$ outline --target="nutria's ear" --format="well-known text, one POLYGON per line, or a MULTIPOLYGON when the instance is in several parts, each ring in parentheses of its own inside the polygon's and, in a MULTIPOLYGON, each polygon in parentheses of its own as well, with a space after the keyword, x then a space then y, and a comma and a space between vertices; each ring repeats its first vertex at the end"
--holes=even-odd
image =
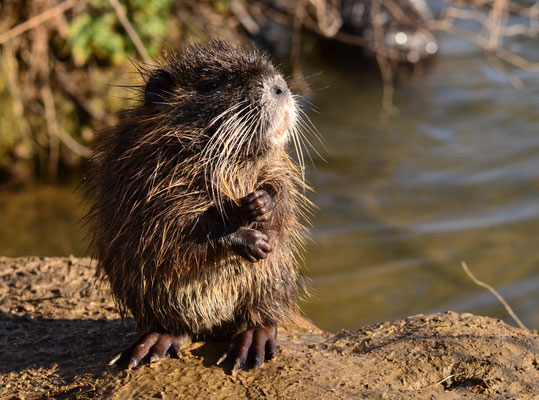
POLYGON ((145 87, 144 102, 147 105, 159 105, 164 103, 171 97, 173 88, 173 76, 169 71, 162 69, 158 69, 151 72, 145 87))

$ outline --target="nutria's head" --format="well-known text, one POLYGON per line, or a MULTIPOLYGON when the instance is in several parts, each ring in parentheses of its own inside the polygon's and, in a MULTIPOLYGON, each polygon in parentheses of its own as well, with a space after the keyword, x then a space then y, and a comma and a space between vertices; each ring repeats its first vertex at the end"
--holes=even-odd
POLYGON ((144 89, 144 111, 153 115, 153 124, 159 131, 178 136, 183 145, 201 154, 210 162, 223 158, 226 153, 228 163, 231 155, 238 161, 267 154, 273 150, 282 148, 287 141, 296 121, 296 103, 285 81, 266 56, 255 51, 247 51, 238 49, 219 41, 213 41, 204 46, 194 45, 185 47, 177 54, 165 55, 159 66, 147 72, 147 79, 144 89))

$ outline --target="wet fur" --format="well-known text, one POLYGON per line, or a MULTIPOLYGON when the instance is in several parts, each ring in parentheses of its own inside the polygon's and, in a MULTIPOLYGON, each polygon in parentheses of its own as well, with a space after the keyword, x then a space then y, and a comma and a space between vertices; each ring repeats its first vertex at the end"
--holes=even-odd
POLYGON ((296 258, 305 230, 300 221, 308 203, 303 195, 305 188, 300 169, 287 155, 284 147, 270 146, 263 133, 269 128, 271 118, 260 94, 262 82, 278 73, 266 57, 254 51, 242 51, 219 42, 213 42, 206 46, 187 46, 177 55, 166 55, 157 66, 142 70, 146 83, 140 90, 141 105, 125 112, 119 125, 103 133, 101 146, 92 160, 93 173, 89 180, 88 192, 95 202, 89 214, 99 278, 107 280, 124 316, 129 310, 135 318, 140 332, 159 331, 177 334, 187 334, 194 338, 227 337, 247 327, 275 325, 291 318, 297 313, 297 294, 303 285, 296 258), (231 211, 243 196, 261 187, 273 196, 275 206, 269 221, 252 226, 269 236, 273 250, 266 259, 254 264, 231 252, 225 236, 244 225, 231 211), (216 82, 219 90, 207 90, 216 82), (233 138, 230 129, 236 129, 233 138))

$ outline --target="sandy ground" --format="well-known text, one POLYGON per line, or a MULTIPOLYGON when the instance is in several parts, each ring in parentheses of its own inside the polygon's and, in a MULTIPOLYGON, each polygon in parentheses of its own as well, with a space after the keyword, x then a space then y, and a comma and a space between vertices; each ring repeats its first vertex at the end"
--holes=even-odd
POLYGON ((397 321, 368 326, 354 331, 342 331, 335 335, 320 331, 307 320, 298 321, 298 326, 279 330, 279 357, 257 370, 242 371, 234 376, 230 374, 230 366, 216 367, 215 363, 228 343, 195 343, 184 348, 182 359, 168 359, 130 371, 106 365, 110 359, 134 339, 133 320, 120 321, 106 288, 97 289, 93 280, 93 268, 89 259, 31 257, 14 259, 0 258, 0 399, 331 399, 457 399, 468 398, 533 399, 539 392, 539 339, 537 335, 489 318, 451 312, 425 316, 420 315, 397 321))

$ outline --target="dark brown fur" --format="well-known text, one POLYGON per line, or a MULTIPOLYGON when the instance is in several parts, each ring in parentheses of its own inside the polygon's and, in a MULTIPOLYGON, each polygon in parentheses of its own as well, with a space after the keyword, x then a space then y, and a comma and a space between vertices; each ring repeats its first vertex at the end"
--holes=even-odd
POLYGON ((128 309, 135 318, 140 332, 161 331, 201 338, 229 336, 246 327, 275 325, 294 316, 297 312, 296 299, 303 282, 297 268, 296 255, 305 230, 300 222, 302 210, 308 204, 302 194, 305 188, 299 168, 287 155, 284 147, 273 146, 264 135, 271 123, 271 111, 260 96, 263 81, 279 75, 266 57, 254 51, 243 51, 215 41, 205 47, 191 46, 184 48, 179 55, 165 55, 160 65, 143 71, 146 82, 142 88, 140 105, 125 112, 121 124, 103 133, 102 143, 93 160, 94 170, 88 190, 95 202, 88 217, 92 227, 94 249, 98 260, 97 275, 109 281, 114 296, 124 316, 128 309), (226 239, 227 235, 245 225, 232 211, 244 195, 261 188, 271 193, 275 205, 269 221, 258 223, 251 227, 267 234, 273 250, 266 259, 254 264, 234 253, 226 239), (236 108, 238 122, 243 118, 243 136, 228 142, 215 137, 227 133, 223 125, 228 115, 218 116, 241 102, 244 111, 236 108), (207 150, 210 142, 214 144, 212 152, 207 150))

